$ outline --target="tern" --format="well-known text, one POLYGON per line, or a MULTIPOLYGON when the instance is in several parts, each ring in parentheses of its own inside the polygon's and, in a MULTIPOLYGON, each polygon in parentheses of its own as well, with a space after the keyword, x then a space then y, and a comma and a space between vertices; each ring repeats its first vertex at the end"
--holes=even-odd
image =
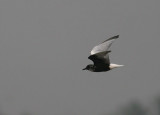
POLYGON ((87 58, 91 60, 92 60, 94 64, 90 64, 86 66, 83 70, 88 70, 92 72, 103 72, 111 70, 115 68, 121 67, 125 65, 121 65, 110 63, 109 54, 111 51, 109 49, 113 42, 118 38, 119 38, 119 35, 115 35, 117 36, 114 36, 106 40, 100 44, 96 46, 91 50, 91 55, 87 58))

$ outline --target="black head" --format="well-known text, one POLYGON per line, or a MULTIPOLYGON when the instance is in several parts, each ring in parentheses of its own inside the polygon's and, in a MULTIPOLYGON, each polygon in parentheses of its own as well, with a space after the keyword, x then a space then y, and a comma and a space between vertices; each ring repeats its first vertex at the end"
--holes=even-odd
POLYGON ((81 70, 88 70, 93 71, 94 69, 94 65, 90 64, 88 65, 83 69, 81 70))

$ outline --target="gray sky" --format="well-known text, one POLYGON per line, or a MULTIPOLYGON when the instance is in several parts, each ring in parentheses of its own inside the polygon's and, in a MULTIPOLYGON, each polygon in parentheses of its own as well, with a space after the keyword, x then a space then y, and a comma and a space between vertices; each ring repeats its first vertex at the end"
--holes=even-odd
POLYGON ((159 47, 160 40, 159 36, 160 24, 160 13, 159 0, 0 0, 0 110, 1 110, 9 115, 18 115, 25 111, 38 115, 97 115, 110 112, 121 105, 128 102, 133 99, 141 100, 144 103, 149 103, 150 99, 160 92, 160 78, 159 74, 160 58, 160 45, 159 47), (125 66, 108 72, 96 73, 89 72, 81 70, 88 64, 92 62, 86 58, 88 57, 91 49, 106 39, 107 38, 119 34, 120 38, 115 41, 111 48, 112 52, 110 56, 111 62, 119 64, 124 64, 125 66))

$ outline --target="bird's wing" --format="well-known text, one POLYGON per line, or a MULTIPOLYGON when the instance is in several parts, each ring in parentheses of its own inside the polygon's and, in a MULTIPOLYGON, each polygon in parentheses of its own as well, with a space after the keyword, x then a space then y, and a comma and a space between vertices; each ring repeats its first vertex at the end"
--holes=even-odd
POLYGON ((91 55, 87 58, 93 61, 95 66, 99 67, 102 66, 107 66, 108 67, 110 65, 109 54, 110 51, 104 51, 106 52, 102 52, 92 55, 91 55))
POLYGON ((119 37, 119 35, 115 36, 114 36, 106 40, 100 44, 94 47, 91 52, 91 55, 93 55, 101 52, 108 51, 108 50, 113 42, 113 41, 119 37))

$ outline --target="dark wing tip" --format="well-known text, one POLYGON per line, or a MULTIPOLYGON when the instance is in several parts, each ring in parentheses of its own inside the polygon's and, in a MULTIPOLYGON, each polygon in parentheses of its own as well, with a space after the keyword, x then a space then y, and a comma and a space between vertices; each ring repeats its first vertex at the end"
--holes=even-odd
POLYGON ((113 37, 118 38, 119 38, 119 35, 117 35, 113 37))
POLYGON ((108 39, 108 40, 115 39, 119 38, 119 35, 115 35, 117 36, 114 36, 108 39))
POLYGON ((119 35, 115 35, 117 36, 114 36, 108 39, 103 42, 101 43, 103 43, 110 40, 119 38, 119 35))

